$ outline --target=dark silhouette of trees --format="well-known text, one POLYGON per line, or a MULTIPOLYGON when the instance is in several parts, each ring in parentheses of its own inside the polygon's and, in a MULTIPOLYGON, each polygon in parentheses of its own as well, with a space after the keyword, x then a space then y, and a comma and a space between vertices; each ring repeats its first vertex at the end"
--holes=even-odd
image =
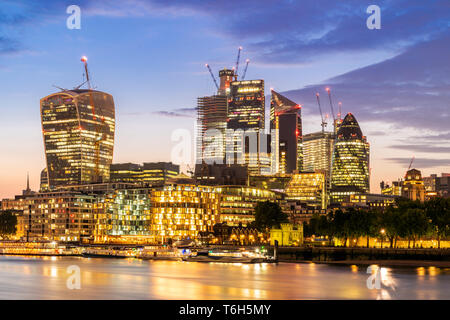
POLYGON ((13 212, 9 211, 5 211, 0 213, 0 235, 3 236, 7 236, 12 235, 16 233, 17 217, 13 212))
POLYGON ((280 227, 280 223, 288 222, 288 218, 287 214, 283 213, 281 207, 275 202, 266 201, 264 202, 258 202, 255 208, 255 220, 253 226, 260 231, 264 232, 265 231, 267 232, 270 228, 275 227, 280 227))
POLYGON ((428 234, 436 236, 440 247, 440 239, 448 237, 450 233, 450 199, 436 198, 424 203, 417 201, 411 201, 407 199, 399 198, 395 204, 382 211, 370 208, 349 208, 345 210, 338 209, 329 213, 325 216, 314 215, 309 222, 305 224, 304 228, 306 236, 317 235, 328 236, 331 242, 334 238, 341 239, 346 247, 348 239, 351 246, 359 237, 366 237, 366 247, 369 247, 369 238, 374 238, 387 237, 391 248, 396 247, 398 238, 408 239, 408 247, 415 246, 416 242, 422 237, 428 234))

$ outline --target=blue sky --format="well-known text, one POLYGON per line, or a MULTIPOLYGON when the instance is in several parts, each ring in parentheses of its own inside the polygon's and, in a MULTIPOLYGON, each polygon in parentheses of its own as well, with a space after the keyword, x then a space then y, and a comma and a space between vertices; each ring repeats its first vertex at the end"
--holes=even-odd
POLYGON ((320 125, 314 93, 330 86, 336 101, 342 101, 345 111, 354 113, 371 145, 372 190, 377 192, 380 179, 394 180, 403 175, 412 156, 416 157, 415 166, 426 174, 450 171, 449 121, 450 95, 450 3, 446 1, 339 1, 266 1, 258 0, 236 1, 207 0, 201 1, 136 0, 110 1, 18 1, 2 0, 0 4, 0 132, 2 151, 0 158, 0 196, 11 196, 20 192, 29 170, 33 189, 38 189, 40 170, 45 166, 39 115, 39 99, 55 91, 54 85, 70 88, 81 83, 83 71, 80 57, 87 54, 94 85, 114 96, 117 110, 115 162, 170 160, 171 134, 177 128, 194 129, 193 110, 198 96, 213 94, 214 86, 204 66, 207 61, 215 72, 221 68, 234 66, 238 46, 243 46, 242 60, 251 59, 246 79, 265 79, 267 93, 271 87, 303 105, 304 133, 319 131, 320 125), (381 7, 381 30, 369 30, 366 26, 366 7, 375 3, 381 7), (81 30, 66 29, 66 7, 74 3, 81 7, 81 30))

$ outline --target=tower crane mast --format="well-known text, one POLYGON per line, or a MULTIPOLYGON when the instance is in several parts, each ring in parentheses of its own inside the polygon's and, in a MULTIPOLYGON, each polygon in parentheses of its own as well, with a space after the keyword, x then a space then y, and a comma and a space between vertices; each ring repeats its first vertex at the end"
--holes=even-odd
POLYGON ((209 65, 210 64, 205 64, 206 68, 207 67, 210 74, 212 78, 217 89, 218 90, 219 90, 219 86, 216 79, 215 78, 215 77, 209 65))
POLYGON ((320 101, 319 93, 317 91, 316 96, 318 105, 321 117, 321 121, 322 131, 323 133, 325 130, 325 126, 326 128, 327 124, 324 120, 324 119, 321 106, 320 101))

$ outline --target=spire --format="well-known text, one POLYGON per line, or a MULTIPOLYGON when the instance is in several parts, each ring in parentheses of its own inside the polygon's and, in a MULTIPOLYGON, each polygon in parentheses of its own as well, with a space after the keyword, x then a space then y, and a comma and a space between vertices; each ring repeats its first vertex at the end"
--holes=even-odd
POLYGON ((27 172, 27 186, 26 190, 29 191, 30 189, 29 176, 29 172, 27 172))

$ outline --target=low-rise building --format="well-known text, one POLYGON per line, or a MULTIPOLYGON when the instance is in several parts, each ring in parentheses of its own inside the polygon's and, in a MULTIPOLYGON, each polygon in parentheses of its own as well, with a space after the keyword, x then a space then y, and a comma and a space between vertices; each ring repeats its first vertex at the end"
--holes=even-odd
POLYGON ((297 246, 303 244, 303 225, 301 224, 296 225, 289 223, 281 223, 279 228, 274 228, 270 230, 270 244, 275 246, 275 241, 277 241, 279 246, 297 246))

